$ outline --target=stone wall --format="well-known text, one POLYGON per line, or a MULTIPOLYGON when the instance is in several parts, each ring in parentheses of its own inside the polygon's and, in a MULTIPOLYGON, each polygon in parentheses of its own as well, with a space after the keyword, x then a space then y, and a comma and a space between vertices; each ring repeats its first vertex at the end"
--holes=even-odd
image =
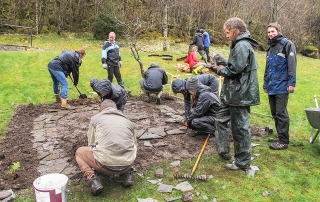
POLYGON ((21 46, 11 45, 0 44, 0 51, 17 51, 26 50, 30 47, 25 46, 21 46))

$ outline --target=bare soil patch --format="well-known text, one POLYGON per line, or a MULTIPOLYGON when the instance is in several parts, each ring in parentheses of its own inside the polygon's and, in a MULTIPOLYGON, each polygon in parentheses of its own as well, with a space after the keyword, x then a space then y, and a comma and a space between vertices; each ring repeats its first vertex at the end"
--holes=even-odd
MULTIPOLYGON (((39 164, 38 153, 33 147, 33 137, 31 133, 33 129, 33 121, 42 114, 47 113, 49 109, 60 109, 59 104, 50 104, 34 105, 30 104, 17 107, 11 121, 5 138, 0 144, 0 190, 11 189, 16 190, 30 188, 33 182, 40 174, 38 171, 39 164), (21 167, 17 171, 15 177, 8 173, 14 162, 20 162, 21 167)), ((159 142, 166 143, 168 146, 160 146, 148 147, 144 146, 144 141, 138 141, 138 154, 134 166, 140 173, 152 163, 161 161, 164 159, 174 159, 193 158, 197 156, 201 149, 206 136, 201 136, 191 137, 185 134, 179 134, 177 135, 167 135, 162 139, 156 139, 150 140, 150 143, 155 144, 159 142)), ((58 120, 56 126, 59 133, 63 133, 64 137, 60 144, 68 156, 69 163, 77 166, 74 156, 76 149, 81 146, 87 145, 87 141, 86 134, 91 116, 98 111, 88 111, 77 114, 68 115, 58 120)), ((142 112, 148 116, 145 120, 132 120, 136 125, 137 130, 163 126, 165 130, 176 129, 183 126, 182 123, 166 123, 168 116, 159 109, 154 102, 150 103, 145 102, 148 98, 143 95, 137 98, 129 96, 127 104, 124 113, 129 114, 142 112)), ((183 101, 165 94, 162 96, 162 106, 167 106, 178 112, 182 115, 184 110, 183 101)), ((100 100, 96 98, 71 100, 70 103, 75 106, 88 105, 96 105, 100 103, 100 100)), ((204 154, 216 153, 213 140, 207 146, 204 154)), ((72 178, 81 178, 80 169, 78 174, 72 178)), ((254 131, 260 131, 256 127, 254 131)))

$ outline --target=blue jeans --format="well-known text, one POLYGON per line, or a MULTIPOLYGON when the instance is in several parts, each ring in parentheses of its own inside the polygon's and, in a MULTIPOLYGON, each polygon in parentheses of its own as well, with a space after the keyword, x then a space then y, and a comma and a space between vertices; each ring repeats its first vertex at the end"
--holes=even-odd
POLYGON ((49 68, 48 69, 48 70, 50 74, 53 81, 53 88, 54 94, 60 94, 61 98, 66 99, 68 98, 68 82, 66 77, 64 73, 60 71, 56 71, 49 68), (59 83, 60 83, 62 87, 61 88, 61 93, 59 87, 59 83))

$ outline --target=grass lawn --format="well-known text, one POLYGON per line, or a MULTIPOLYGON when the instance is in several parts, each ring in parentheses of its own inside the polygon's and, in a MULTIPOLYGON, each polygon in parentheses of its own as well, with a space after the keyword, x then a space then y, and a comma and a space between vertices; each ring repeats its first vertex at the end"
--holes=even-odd
MULTIPOLYGON (((225 162, 221 161, 217 156, 203 156, 196 172, 201 173, 214 173, 214 179, 206 182, 196 183, 192 180, 188 180, 201 195, 197 197, 194 191, 194 201, 204 201, 203 196, 207 196, 211 201, 214 197, 219 201, 318 201, 320 197, 320 147, 317 140, 313 145, 308 142, 311 129, 303 109, 316 106, 312 95, 320 95, 320 89, 318 85, 320 64, 319 60, 308 58, 298 55, 297 86, 294 93, 290 94, 288 108, 290 119, 290 145, 288 150, 274 151, 268 148, 267 138, 262 139, 259 146, 253 148, 253 154, 261 154, 251 163, 261 168, 254 177, 247 177, 242 171, 228 172, 224 167, 225 162), (271 192, 268 197, 261 196, 264 191, 271 192)), ((0 137, 4 137, 7 125, 11 118, 17 105, 32 103, 34 104, 51 103, 55 101, 52 89, 52 82, 47 69, 48 62, 63 50, 82 48, 86 50, 87 54, 80 69, 80 79, 78 87, 82 93, 89 95, 92 90, 89 84, 90 79, 94 77, 99 79, 107 77, 107 73, 102 67, 100 59, 102 41, 96 41, 89 38, 80 39, 71 34, 63 38, 53 35, 36 36, 33 40, 33 46, 40 50, 24 51, 0 52, 0 76, 1 80, 0 91, 0 137)), ((83 181, 72 183, 69 187, 68 201, 137 201, 137 198, 153 198, 163 202, 165 198, 179 197, 183 194, 179 191, 174 191, 170 194, 159 193, 156 186, 146 181, 149 176, 153 180, 155 168, 162 167, 166 174, 163 183, 176 185, 178 182, 169 174, 173 172, 169 165, 173 161, 169 159, 153 166, 141 176, 135 175, 135 185, 131 188, 127 189, 115 184, 105 185, 105 190, 103 194, 97 197, 93 197, 89 194, 89 190, 83 181)), ((177 72, 174 66, 178 64, 175 58, 184 56, 188 49, 188 44, 170 44, 169 51, 165 53, 174 55, 174 60, 170 61, 155 57, 148 57, 148 53, 161 53, 162 43, 158 41, 140 41, 141 48, 140 55, 145 69, 154 61, 168 72, 183 78, 190 76, 184 73, 177 72)), ((256 52, 260 67, 258 72, 260 84, 261 104, 251 108, 251 123, 260 127, 271 126, 275 128, 270 112, 267 95, 262 91, 263 78, 265 63, 265 52, 256 52)), ((119 41, 122 45, 121 54, 123 61, 121 72, 126 87, 136 96, 142 93, 138 82, 141 78, 139 66, 132 56, 126 42, 120 39, 119 41)), ((27 37, 0 35, 0 44, 30 45, 27 37)), ((17 194, 17 201, 34 201, 29 192, 17 194)), ((229 48, 211 46, 211 51, 215 51, 228 57, 229 48)), ((185 159, 184 164, 188 166, 185 171, 189 173, 196 159, 185 159)), ((76 98, 80 95, 74 87, 70 86, 69 95, 70 99, 76 98)), ((166 87, 164 92, 171 93, 170 89, 166 87)))

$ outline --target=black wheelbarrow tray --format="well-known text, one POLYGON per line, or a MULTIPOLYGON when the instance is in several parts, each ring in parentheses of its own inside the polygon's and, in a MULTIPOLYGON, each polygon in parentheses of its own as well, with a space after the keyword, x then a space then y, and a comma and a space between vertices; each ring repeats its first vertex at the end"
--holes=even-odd
POLYGON ((305 110, 309 123, 312 127, 312 131, 310 135, 310 143, 313 143, 316 139, 319 133, 320 129, 320 108, 307 108, 305 110), (314 134, 316 128, 317 132, 314 134))

